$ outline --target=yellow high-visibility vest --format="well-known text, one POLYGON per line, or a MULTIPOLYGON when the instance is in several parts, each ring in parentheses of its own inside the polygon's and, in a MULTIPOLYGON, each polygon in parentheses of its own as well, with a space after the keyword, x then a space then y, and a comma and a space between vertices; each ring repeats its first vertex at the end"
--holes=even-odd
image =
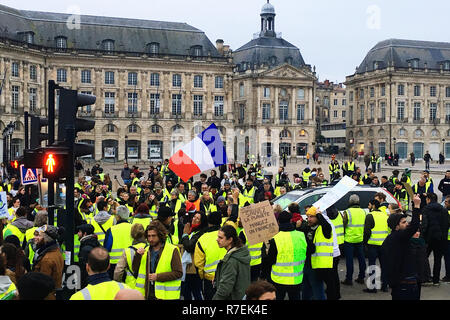
POLYGON ((373 217, 375 224, 371 231, 371 236, 367 243, 371 245, 374 245, 381 246, 388 235, 389 233, 389 229, 387 223, 388 216, 384 213, 380 211, 373 211, 369 213, 373 216, 373 217))
POLYGON ((338 215, 335 219, 331 220, 330 218, 330 220, 333 224, 334 225, 338 243, 338 245, 340 245, 344 243, 344 231, 343 218, 340 212, 338 212, 338 215))
POLYGON ((71 296, 70 300, 114 300, 114 298, 118 292, 123 289, 130 289, 130 287, 125 284, 119 282, 113 281, 104 282, 94 285, 88 284, 85 288, 77 292, 71 296))
MULTIPOLYGON (((181 291, 181 278, 171 281, 163 282, 155 281, 155 298, 162 300, 175 300, 180 299, 181 291)), ((180 254, 177 246, 165 243, 164 247, 157 265, 155 272, 156 274, 168 272, 172 272, 171 264, 174 250, 176 250, 178 254, 180 254)), ((145 292, 145 280, 147 276, 147 268, 148 252, 152 248, 148 248, 142 257, 138 276, 136 280, 136 287, 145 292)))
POLYGON ((333 237, 330 237, 330 239, 325 238, 322 231, 322 226, 319 226, 316 230, 313 242, 315 245, 316 251, 311 256, 311 263, 312 269, 329 269, 333 267, 333 250, 334 244, 333 237))
POLYGON ((359 243, 363 241, 364 227, 365 218, 366 214, 364 210, 360 208, 350 208, 346 210, 348 219, 348 223, 345 229, 344 241, 350 243, 359 243))
POLYGON ((125 282, 130 288, 138 290, 144 295, 145 295, 145 291, 141 288, 136 287, 136 279, 132 273, 132 263, 137 250, 137 249, 142 248, 146 248, 148 244, 144 243, 138 243, 127 248, 125 251, 127 261, 127 265, 125 271, 126 271, 126 275, 125 282))
POLYGON ((110 264, 117 264, 124 250, 128 247, 132 245, 133 240, 131 236, 131 232, 132 224, 124 222, 111 227, 111 234, 113 238, 113 242, 110 254, 110 264))
POLYGON ((306 258, 306 251, 307 245, 304 233, 295 230, 288 232, 279 232, 274 238, 277 250, 276 264, 272 265, 271 276, 272 281, 279 284, 288 285, 297 285, 302 283, 303 277, 303 270, 306 258))
POLYGON ((202 248, 205 254, 205 259, 204 272, 214 276, 218 264, 220 260, 224 257, 227 252, 225 248, 220 248, 217 243, 218 230, 215 231, 207 232, 200 237, 198 241, 202 248))

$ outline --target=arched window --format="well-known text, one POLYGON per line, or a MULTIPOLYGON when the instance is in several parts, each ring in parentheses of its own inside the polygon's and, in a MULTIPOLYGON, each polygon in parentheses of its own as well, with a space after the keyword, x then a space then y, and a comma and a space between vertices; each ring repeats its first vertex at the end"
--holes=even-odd
POLYGON ((110 52, 114 51, 115 47, 114 49, 114 40, 108 39, 104 40, 103 39, 102 45, 102 49, 106 51, 110 52))
POLYGON ((154 42, 147 44, 147 52, 150 54, 155 55, 159 54, 160 50, 160 46, 159 43, 154 42))
POLYGON ((132 124, 128 126, 128 133, 137 133, 138 131, 138 126, 136 124, 132 124))
POLYGON ((415 129, 414 136, 417 137, 423 137, 424 134, 422 130, 418 129, 416 131, 415 129))
POLYGON ((67 47, 67 38, 63 36, 59 36, 55 38, 55 42, 56 48, 61 49, 66 49, 67 47))
POLYGON ((290 134, 289 130, 285 129, 281 131, 280 134, 280 138, 290 138, 291 136, 291 132, 290 134))
POLYGON ((151 132, 154 134, 158 134, 162 132, 161 128, 162 129, 159 125, 154 124, 156 125, 152 125, 151 128, 151 132))

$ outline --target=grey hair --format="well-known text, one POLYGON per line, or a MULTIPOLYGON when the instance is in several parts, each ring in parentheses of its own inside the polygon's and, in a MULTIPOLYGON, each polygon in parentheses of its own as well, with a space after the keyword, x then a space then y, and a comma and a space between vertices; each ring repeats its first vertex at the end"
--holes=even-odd
POLYGON ((349 206, 355 205, 359 205, 360 203, 360 199, 358 195, 356 194, 352 194, 349 199, 349 206))
POLYGON ((192 190, 191 190, 187 193, 190 194, 191 194, 195 196, 197 195, 196 191, 192 190))
POLYGON ((116 211, 116 215, 120 217, 121 220, 126 220, 128 219, 130 215, 130 211, 129 211, 128 207, 124 206, 125 205, 121 205, 117 207, 116 211))
POLYGON ((40 227, 44 225, 48 224, 48 212, 44 210, 42 210, 37 212, 34 222, 34 227, 40 227))

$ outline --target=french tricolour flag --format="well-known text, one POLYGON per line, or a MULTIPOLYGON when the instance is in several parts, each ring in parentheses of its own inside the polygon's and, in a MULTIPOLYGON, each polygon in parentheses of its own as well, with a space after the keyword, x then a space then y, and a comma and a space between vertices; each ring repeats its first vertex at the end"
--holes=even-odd
POLYGON ((197 136, 189 143, 185 145, 172 155, 172 156, 169 160, 169 168, 186 183, 192 176, 205 171, 228 163, 225 149, 218 129, 214 123, 197 136))

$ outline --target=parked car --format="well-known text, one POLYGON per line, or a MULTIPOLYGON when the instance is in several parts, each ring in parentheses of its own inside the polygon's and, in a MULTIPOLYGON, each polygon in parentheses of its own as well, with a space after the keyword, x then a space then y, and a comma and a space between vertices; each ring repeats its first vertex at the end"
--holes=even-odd
MULTIPOLYGON (((332 189, 331 185, 326 187, 314 188, 309 188, 291 191, 275 199, 273 204, 279 204, 284 211, 292 202, 298 203, 299 205, 302 216, 305 217, 305 206, 312 205, 330 190, 332 189)), ((386 202, 391 203, 396 203, 401 206, 397 199, 383 187, 373 187, 361 185, 356 186, 342 198, 335 203, 336 208, 340 211, 347 209, 350 196, 353 194, 357 194, 360 199, 360 206, 368 213, 368 202, 373 199, 375 194, 379 192, 386 194, 386 202)))

